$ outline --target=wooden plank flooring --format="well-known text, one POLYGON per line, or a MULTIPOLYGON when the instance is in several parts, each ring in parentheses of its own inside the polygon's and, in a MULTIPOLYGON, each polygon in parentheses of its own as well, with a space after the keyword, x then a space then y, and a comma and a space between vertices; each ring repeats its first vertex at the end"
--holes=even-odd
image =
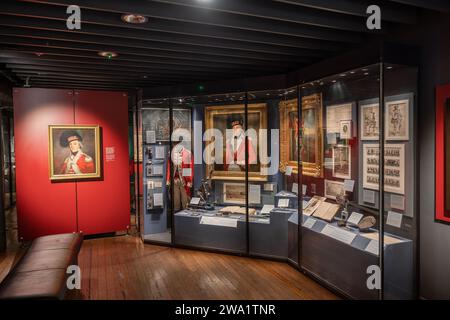
POLYGON ((163 247, 143 244, 139 238, 131 236, 85 240, 79 256, 79 263, 82 274, 82 288, 80 293, 68 297, 76 299, 112 299, 116 300, 131 299, 232 299, 238 300, 253 299, 338 299, 335 295, 312 280, 285 263, 219 254, 163 247))

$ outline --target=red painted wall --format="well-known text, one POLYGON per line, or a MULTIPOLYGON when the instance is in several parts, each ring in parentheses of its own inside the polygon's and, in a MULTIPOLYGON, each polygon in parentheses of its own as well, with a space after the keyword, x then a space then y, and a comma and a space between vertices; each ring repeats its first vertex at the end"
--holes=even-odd
POLYGON ((130 210, 128 166, 128 99, 125 93, 98 91, 30 88, 15 88, 13 93, 14 105, 17 201, 19 238, 30 240, 42 235, 80 231, 89 234, 111 232, 126 229, 129 224, 130 210), (103 176, 101 180, 77 182, 51 182, 49 178, 48 149, 48 127, 52 124, 73 124, 100 125, 102 134, 103 176), (114 159, 107 160, 104 154, 106 147, 114 147, 114 159))
POLYGON ((436 90, 436 220, 447 222, 450 222, 450 215, 446 214, 445 207, 445 111, 447 99, 450 99, 450 85, 446 85, 438 86, 436 90))

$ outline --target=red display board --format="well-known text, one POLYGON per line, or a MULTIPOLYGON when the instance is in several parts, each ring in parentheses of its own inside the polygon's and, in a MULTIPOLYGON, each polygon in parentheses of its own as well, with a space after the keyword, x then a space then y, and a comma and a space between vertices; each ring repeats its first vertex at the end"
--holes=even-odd
POLYGON ((86 234, 104 233, 124 230, 129 226, 130 212, 128 165, 128 99, 126 94, 121 92, 28 88, 15 88, 13 97, 14 103, 17 206, 19 238, 26 240, 31 240, 39 236, 60 233, 81 231, 86 234), (103 175, 101 179, 92 181, 66 182, 51 182, 49 178, 49 148, 48 125, 99 125, 101 129, 101 146, 103 175), (109 151, 108 157, 104 156, 107 146, 109 151))
MULTIPOLYGON (((445 164, 446 160, 445 153, 445 147, 446 143, 445 135, 447 100, 450 99, 450 85, 446 85, 438 86, 436 90, 436 193, 436 220, 439 221, 450 223, 450 211, 446 209, 445 203, 446 199, 446 191, 445 184, 446 168, 445 164)), ((450 168, 446 169, 450 171, 450 168)))

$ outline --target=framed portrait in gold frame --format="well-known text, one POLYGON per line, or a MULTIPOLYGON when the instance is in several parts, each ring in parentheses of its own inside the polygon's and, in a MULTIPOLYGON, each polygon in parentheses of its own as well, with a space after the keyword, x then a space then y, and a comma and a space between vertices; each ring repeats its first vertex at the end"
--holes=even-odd
POLYGON ((233 105, 211 106, 205 108, 206 150, 205 148, 207 177, 216 180, 245 181, 245 143, 241 142, 246 140, 241 136, 238 143, 234 145, 230 140, 230 136, 227 136, 227 130, 233 131, 232 123, 240 123, 243 130, 249 132, 248 142, 249 146, 249 181, 267 181, 267 175, 264 174, 267 165, 262 165, 259 156, 259 150, 262 148, 267 148, 267 141, 261 144, 261 129, 267 129, 267 105, 264 103, 248 105, 248 128, 244 128, 245 109, 245 105, 233 105), (235 164, 228 165, 227 158, 229 154, 238 154, 235 164), (223 140, 221 143, 215 140, 214 131, 222 134, 223 140), (216 154, 222 147, 222 155, 216 154), (215 147, 215 152, 208 152, 215 147), (251 131, 256 134, 253 137, 251 131))
POLYGON ((292 167, 294 175, 298 173, 298 163, 299 147, 301 152, 302 166, 302 174, 307 176, 318 177, 323 177, 323 126, 322 121, 323 113, 322 96, 319 92, 318 94, 309 95, 302 98, 302 124, 299 123, 298 114, 298 100, 294 99, 283 101, 279 103, 280 118, 280 171, 285 172, 287 167, 292 167), (300 128, 302 131, 302 141, 299 145, 298 136, 300 128))
POLYGON ((49 125, 49 174, 50 180, 54 181, 92 179, 101 178, 100 129, 99 125, 49 125))

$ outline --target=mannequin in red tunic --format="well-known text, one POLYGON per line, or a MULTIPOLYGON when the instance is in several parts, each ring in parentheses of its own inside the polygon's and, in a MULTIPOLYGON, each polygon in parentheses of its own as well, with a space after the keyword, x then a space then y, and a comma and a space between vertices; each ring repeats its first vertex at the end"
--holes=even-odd
MULTIPOLYGON (((188 149, 184 147, 182 143, 178 143, 172 150, 172 154, 173 186, 173 192, 174 208, 176 212, 187 207, 190 201, 194 170, 194 160, 192 154, 188 149)), ((171 179, 171 166, 167 165, 166 184, 170 187, 171 179)))
MULTIPOLYGON (((245 145, 245 133, 243 129, 243 122, 241 117, 235 116, 231 121, 231 127, 233 131, 232 137, 226 141, 226 147, 225 164, 224 166, 226 171, 245 171, 245 154, 246 150, 245 145)), ((247 140, 248 148, 248 161, 249 165, 257 163, 257 155, 253 146, 252 140, 249 136, 247 140)))
POLYGON ((61 145, 65 147, 69 147, 70 151, 70 155, 65 159, 59 174, 84 174, 95 173, 95 167, 93 159, 82 151, 83 144, 81 136, 76 132, 70 132, 61 137, 61 145))

